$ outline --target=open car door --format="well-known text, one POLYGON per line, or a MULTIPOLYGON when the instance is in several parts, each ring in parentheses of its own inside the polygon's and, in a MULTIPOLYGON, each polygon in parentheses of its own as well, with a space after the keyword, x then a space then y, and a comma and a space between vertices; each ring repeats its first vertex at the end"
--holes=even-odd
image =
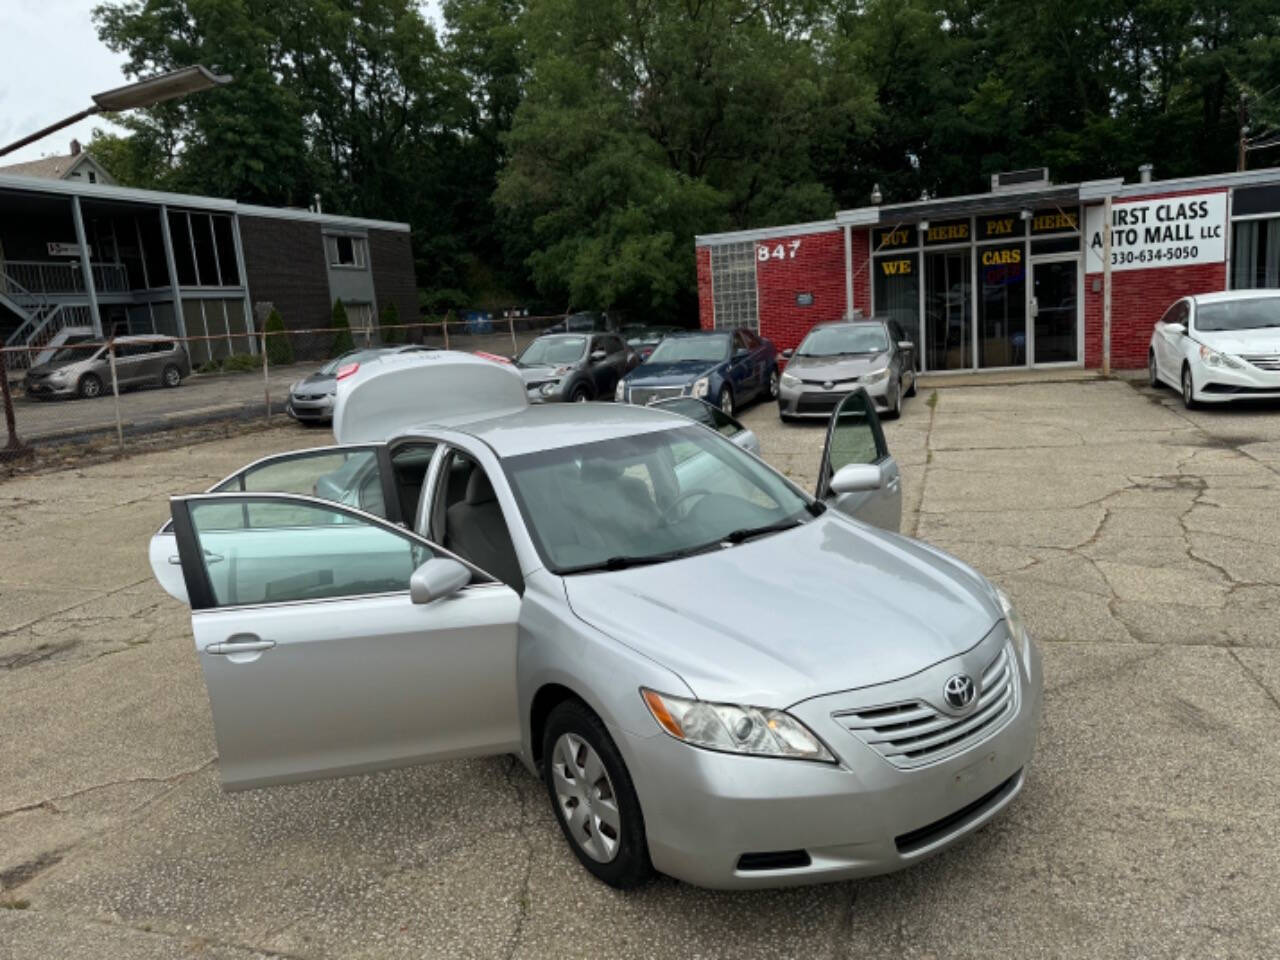
POLYGON ((512 752, 520 743, 516 682, 518 594, 423 538, 375 515, 315 497, 268 493, 227 493, 176 497, 171 502, 174 536, 192 612, 192 629, 211 704, 224 788, 234 789, 352 774, 440 759, 512 752))
POLYGON ((829 425, 820 469, 816 496, 834 508, 873 525, 896 532, 900 529, 902 509, 900 470, 890 453, 873 402, 862 388, 858 388, 843 399, 833 412, 829 425))

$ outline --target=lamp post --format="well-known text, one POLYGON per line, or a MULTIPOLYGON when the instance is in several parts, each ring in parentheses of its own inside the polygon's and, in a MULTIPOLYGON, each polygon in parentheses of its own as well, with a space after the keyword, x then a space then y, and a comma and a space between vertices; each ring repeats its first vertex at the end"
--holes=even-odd
POLYGON ((89 116, 103 112, 118 112, 145 107, 228 84, 232 81, 232 76, 214 74, 204 66, 196 65, 151 77, 92 96, 93 105, 23 138, 0 148, 1 157, 89 116))

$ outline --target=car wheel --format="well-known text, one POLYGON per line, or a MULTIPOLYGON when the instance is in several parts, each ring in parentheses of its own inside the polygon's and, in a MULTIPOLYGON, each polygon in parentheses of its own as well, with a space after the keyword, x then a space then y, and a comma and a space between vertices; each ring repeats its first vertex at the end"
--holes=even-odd
POLYGON ((1184 364, 1181 378, 1182 386, 1182 397, 1185 408, 1190 409, 1197 408, 1198 404, 1194 396, 1194 384, 1191 370, 1188 364, 1184 364))
POLYGON ((1162 385, 1158 375, 1158 369, 1156 356, 1154 350, 1150 350, 1148 360, 1149 382, 1150 388, 1157 389, 1162 385))
POLYGON ((571 402, 579 403, 591 400, 589 388, 584 384, 580 384, 571 391, 570 398, 571 402))
POLYGON ((772 400, 777 400, 779 393, 779 386, 780 382, 778 370, 776 368, 771 371, 768 386, 768 398, 772 400))
POLYGON ((911 373, 911 387, 906 391, 905 396, 909 398, 917 396, 917 376, 914 370, 911 373))
POLYGON ((589 872, 608 885, 622 889, 638 886, 652 874, 642 814, 629 772, 603 722, 581 702, 569 699, 554 708, 547 720, 543 740, 543 773, 552 807, 563 832, 576 857, 589 872))
POLYGON ((180 369, 176 366, 171 364, 164 367, 161 376, 161 384, 166 387, 170 388, 174 388, 180 385, 182 379, 180 369))
POLYGON ((97 376, 93 374, 85 374, 80 380, 78 384, 78 390, 79 394, 82 398, 89 399, 95 398, 101 395, 103 388, 102 380, 97 376))
POLYGON ((893 398, 893 402, 886 414, 886 419, 898 419, 901 415, 903 392, 902 382, 899 378, 893 398))
POLYGON ((726 384, 721 390, 718 397, 717 404, 723 413, 730 416, 734 415, 734 400, 731 388, 726 384))

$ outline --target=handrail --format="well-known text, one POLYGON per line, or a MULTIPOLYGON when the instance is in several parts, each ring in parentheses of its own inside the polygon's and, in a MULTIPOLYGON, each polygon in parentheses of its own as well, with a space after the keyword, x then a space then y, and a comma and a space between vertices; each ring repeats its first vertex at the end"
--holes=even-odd
MULTIPOLYGON (((84 293, 85 289, 83 269, 79 263, 67 261, 9 260, 4 263, 4 275, 7 282, 24 290, 26 295, 33 298, 42 294, 57 293, 84 293)), ((90 263, 95 289, 103 293, 124 292, 129 289, 127 272, 124 264, 117 262, 90 263)))

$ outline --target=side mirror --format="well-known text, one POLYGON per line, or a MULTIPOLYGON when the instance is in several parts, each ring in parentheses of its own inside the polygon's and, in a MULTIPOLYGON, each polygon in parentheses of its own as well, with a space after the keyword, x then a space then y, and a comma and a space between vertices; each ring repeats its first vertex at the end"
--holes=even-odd
POLYGON ((782 357, 786 359, 790 359, 794 354, 794 349, 790 348, 782 350, 782 357))
POLYGON ((414 571, 410 579, 410 597, 413 604, 427 604, 451 595, 469 583, 471 578, 471 573, 464 565, 453 559, 445 557, 436 557, 427 561, 414 571))
POLYGON ((749 352, 745 347, 741 347, 734 351, 734 358, 741 358, 747 356, 749 352))
POLYGON ((1184 335, 1186 332, 1186 325, 1179 323, 1171 323, 1165 325, 1165 332, 1175 336, 1180 335, 1184 335))
POLYGON ((607 355, 606 351, 600 349, 596 349, 590 355, 591 362, 600 362, 606 359, 607 355))
POLYGON ((898 341, 897 346, 900 350, 909 350, 914 348, 914 343, 909 340, 905 340, 901 341, 898 341))
POLYGON ((875 490, 883 486, 883 477, 879 464, 858 464, 847 464, 835 473, 829 485, 831 492, 838 494, 845 494, 875 490))

